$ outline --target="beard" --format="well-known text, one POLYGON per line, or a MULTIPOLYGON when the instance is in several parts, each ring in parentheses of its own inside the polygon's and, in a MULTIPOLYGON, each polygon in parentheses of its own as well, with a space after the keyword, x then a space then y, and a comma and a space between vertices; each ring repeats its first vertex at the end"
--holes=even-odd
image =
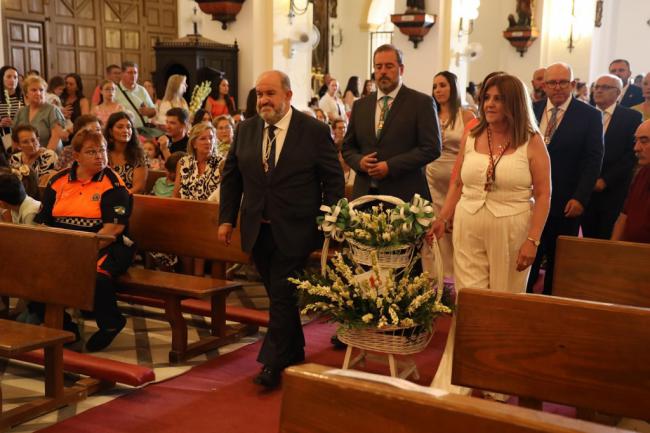
POLYGON ((278 122, 282 118, 286 112, 286 103, 281 103, 276 109, 273 105, 269 104, 261 107, 259 105, 257 108, 258 113, 262 119, 266 122, 270 124, 274 124, 278 122))

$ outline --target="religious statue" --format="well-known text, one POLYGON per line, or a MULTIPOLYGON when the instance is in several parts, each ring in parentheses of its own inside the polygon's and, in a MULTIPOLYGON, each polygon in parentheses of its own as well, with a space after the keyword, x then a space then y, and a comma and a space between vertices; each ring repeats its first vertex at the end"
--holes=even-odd
POLYGON ((516 0, 517 5, 516 8, 517 18, 512 14, 508 15, 509 28, 517 27, 521 27, 530 28, 533 24, 533 20, 534 0, 516 0))
POLYGON ((424 13, 425 11, 425 0, 407 0, 407 6, 406 13, 424 13))

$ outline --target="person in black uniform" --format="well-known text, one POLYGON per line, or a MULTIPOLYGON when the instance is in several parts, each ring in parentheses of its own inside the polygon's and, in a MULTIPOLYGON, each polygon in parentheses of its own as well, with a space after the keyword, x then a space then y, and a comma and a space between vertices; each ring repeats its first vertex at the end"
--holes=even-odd
POLYGON ((94 302, 94 313, 99 330, 90 337, 86 344, 86 349, 90 352, 102 350, 109 345, 125 325, 126 321, 117 307, 115 279, 127 270, 132 261, 135 245, 125 236, 132 205, 132 198, 122 179, 107 165, 107 144, 105 138, 97 131, 80 131, 72 141, 74 162, 71 167, 61 171, 51 178, 44 193, 41 210, 37 216, 36 221, 52 227, 91 232, 115 237, 114 241, 102 239, 97 264, 97 273, 94 302))

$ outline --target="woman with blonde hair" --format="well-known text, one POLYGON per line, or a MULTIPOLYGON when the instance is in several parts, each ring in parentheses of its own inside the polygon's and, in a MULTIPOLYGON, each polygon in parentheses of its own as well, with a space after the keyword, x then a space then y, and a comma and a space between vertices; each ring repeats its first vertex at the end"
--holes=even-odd
MULTIPOLYGON (((450 218, 453 214, 454 275, 456 291, 469 287, 525 294, 530 266, 535 258, 541 234, 549 212, 551 184, 549 156, 537 126, 528 94, 522 81, 512 75, 502 74, 491 77, 486 83, 479 109, 479 123, 463 136, 459 153, 460 163, 460 175, 451 185, 443 206, 428 235, 441 239, 450 218)), ((431 386, 467 395, 470 390, 451 385, 451 371, 455 325, 454 317, 443 357, 431 386)), ((494 398, 502 397, 487 395, 494 398)))
POLYGON ((166 114, 169 109, 174 108, 182 108, 189 111, 188 105, 183 96, 187 90, 187 77, 179 74, 175 74, 170 76, 167 82, 165 93, 162 100, 160 102, 158 109, 158 114, 155 120, 156 124, 164 126, 166 123, 166 114))
MULTIPOLYGON (((211 124, 199 123, 190 130, 187 150, 187 154, 178 161, 174 190, 171 197, 193 200, 208 200, 218 189, 221 179, 220 164, 223 158, 216 153, 216 130, 211 124)), ((181 258, 185 272, 191 272, 195 275, 203 275, 204 267, 204 259, 181 258)))

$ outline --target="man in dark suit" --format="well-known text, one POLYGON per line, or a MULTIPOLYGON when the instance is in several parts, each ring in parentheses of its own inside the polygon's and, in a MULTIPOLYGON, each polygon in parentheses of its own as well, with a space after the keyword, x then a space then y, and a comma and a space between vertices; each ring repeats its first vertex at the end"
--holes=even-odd
POLYGON ((597 108, 603 113, 603 120, 605 151, 601 172, 594 186, 592 195, 582 220, 583 236, 593 238, 610 239, 613 227, 621 210, 631 181, 636 160, 634 153, 635 131, 642 121, 642 116, 640 112, 624 107, 616 102, 622 91, 623 83, 616 75, 603 75, 596 80, 594 97, 597 108))
POLYGON ((323 203, 334 204, 344 195, 344 178, 335 147, 327 125, 290 107, 292 94, 288 76, 280 71, 267 71, 258 78, 256 86, 258 116, 241 122, 225 162, 221 185, 219 239, 229 245, 233 228, 240 212, 242 250, 252 254, 253 260, 262 278, 270 300, 270 322, 258 359, 264 366, 254 382, 269 388, 278 386, 284 367, 304 361, 304 340, 294 287, 286 279, 301 271, 310 253, 323 244, 315 221, 323 203))
POLYGON ((617 76, 623 81, 623 88, 621 94, 618 98, 619 104, 625 107, 631 107, 645 101, 642 93, 642 89, 630 82, 631 73, 629 61, 622 59, 616 59, 609 64, 609 73, 617 76))
POLYGON ((533 285, 537 279, 542 258, 546 256, 546 270, 544 282, 544 294, 551 294, 556 244, 558 235, 578 235, 580 220, 600 172, 604 150, 602 115, 597 109, 572 97, 575 84, 571 67, 561 62, 548 66, 545 75, 545 90, 548 99, 534 103, 534 110, 547 146, 551 162, 552 192, 550 214, 538 245, 537 256, 532 266, 528 284, 528 292, 532 292, 533 285))
POLYGON ((354 103, 348 128, 342 148, 342 153, 346 163, 357 172, 353 188, 353 198, 369 194, 379 194, 395 196, 409 202, 416 192, 426 199, 430 197, 424 169, 428 163, 439 157, 441 149, 441 141, 437 115, 432 97, 408 88, 402 84, 402 76, 404 69, 403 59, 401 51, 392 45, 383 45, 376 49, 373 57, 375 78, 378 90, 367 97, 359 99, 354 103))

